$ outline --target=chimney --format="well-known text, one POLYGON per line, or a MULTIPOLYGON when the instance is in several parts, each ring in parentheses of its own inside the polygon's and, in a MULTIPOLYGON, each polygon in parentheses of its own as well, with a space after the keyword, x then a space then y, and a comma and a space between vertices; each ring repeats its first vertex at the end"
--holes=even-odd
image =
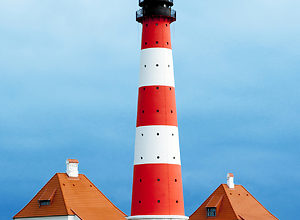
POLYGON ((77 159, 67 159, 66 163, 67 169, 66 167, 66 172, 69 177, 78 177, 78 165, 79 163, 77 159))
POLYGON ((234 175, 232 173, 228 173, 227 176, 227 184, 230 189, 234 189, 234 175))

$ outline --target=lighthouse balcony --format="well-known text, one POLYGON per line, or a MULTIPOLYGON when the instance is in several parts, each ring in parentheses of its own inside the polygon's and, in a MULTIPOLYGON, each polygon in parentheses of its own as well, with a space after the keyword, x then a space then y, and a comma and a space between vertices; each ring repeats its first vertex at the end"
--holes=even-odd
POLYGON ((170 8, 161 7, 158 7, 154 8, 143 8, 137 11, 136 12, 136 21, 140 22, 141 23, 144 18, 147 17, 154 16, 169 17, 172 22, 176 20, 176 11, 170 8))

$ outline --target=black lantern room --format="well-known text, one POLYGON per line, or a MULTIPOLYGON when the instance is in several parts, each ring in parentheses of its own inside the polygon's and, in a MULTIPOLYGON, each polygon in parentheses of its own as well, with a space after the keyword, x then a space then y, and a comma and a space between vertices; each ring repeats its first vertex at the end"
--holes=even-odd
POLYGON ((142 7, 141 9, 136 12, 136 20, 141 23, 142 23, 143 19, 147 17, 155 16, 168 17, 173 21, 177 20, 176 19, 176 11, 170 8, 173 6, 173 0, 139 0, 139 6, 142 7))

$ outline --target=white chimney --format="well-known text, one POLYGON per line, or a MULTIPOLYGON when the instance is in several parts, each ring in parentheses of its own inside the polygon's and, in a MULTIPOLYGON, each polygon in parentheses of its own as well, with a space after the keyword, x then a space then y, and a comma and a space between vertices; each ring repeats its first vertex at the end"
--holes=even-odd
POLYGON ((69 177, 78 177, 78 165, 79 163, 77 159, 67 159, 66 163, 67 169, 66 167, 66 172, 69 177))
POLYGON ((227 184, 230 189, 234 189, 234 175, 232 173, 228 173, 227 176, 227 184))

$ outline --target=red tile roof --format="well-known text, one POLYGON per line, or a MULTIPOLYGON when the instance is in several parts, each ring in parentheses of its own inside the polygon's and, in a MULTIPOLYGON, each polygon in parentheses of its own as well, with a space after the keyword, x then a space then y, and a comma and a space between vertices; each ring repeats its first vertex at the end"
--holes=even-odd
POLYGON ((246 219, 247 220, 256 220, 260 219, 269 220, 279 220, 273 215, 261 204, 241 185, 235 185, 235 188, 231 189, 225 184, 221 184, 206 200, 190 217, 189 220, 207 220, 211 219, 218 220, 231 220, 235 219, 240 220, 246 219), (207 217, 206 212, 207 207, 217 207, 217 213, 216 217, 207 217), (220 199, 222 201, 219 203, 220 199))
POLYGON ((80 219, 91 220, 113 219, 116 220, 126 220, 124 213, 120 210, 110 201, 103 194, 85 175, 79 174, 78 178, 69 178, 67 174, 63 173, 56 173, 23 209, 13 217, 14 219, 28 217, 60 216, 71 215, 77 215, 80 219), (52 200, 50 205, 39 205, 39 200, 52 200))

